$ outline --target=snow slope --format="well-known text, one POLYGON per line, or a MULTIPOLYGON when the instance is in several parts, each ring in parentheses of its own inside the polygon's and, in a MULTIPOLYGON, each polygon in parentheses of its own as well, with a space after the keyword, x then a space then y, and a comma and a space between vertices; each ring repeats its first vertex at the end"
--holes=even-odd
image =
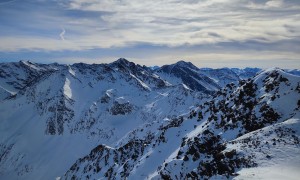
POLYGON ((259 166, 238 171, 239 176, 233 179, 297 179, 300 174, 299 169, 300 165, 300 161, 298 157, 300 157, 299 139, 300 135, 300 119, 289 119, 284 122, 269 126, 264 128, 245 135, 241 137, 230 143, 229 147, 232 148, 238 149, 245 152, 249 154, 255 154, 255 160, 259 166), (252 146, 252 144, 256 144, 259 142, 261 143, 257 146, 252 146))

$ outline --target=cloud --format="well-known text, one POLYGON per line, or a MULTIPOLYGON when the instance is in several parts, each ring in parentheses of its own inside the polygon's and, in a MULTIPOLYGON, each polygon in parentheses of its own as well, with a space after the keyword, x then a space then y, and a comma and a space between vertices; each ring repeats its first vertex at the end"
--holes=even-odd
POLYGON ((64 41, 65 40, 64 36, 66 31, 64 30, 66 29, 62 28, 62 31, 59 35, 62 41, 63 40, 64 41))
MULTIPOLYGON (((219 59, 236 59, 256 53, 258 57, 268 59, 272 58, 279 59, 287 59, 299 57, 300 25, 299 21, 300 15, 300 1, 290 0, 184 0, 154 0, 150 1, 130 0, 53 0, 49 1, 43 0, 36 1, 30 0, 24 0, 17 3, 12 3, 10 9, 0 7, 0 52, 36 51, 85 51, 94 50, 94 54, 98 49, 109 51, 113 48, 115 54, 119 51, 131 58, 142 58, 142 54, 147 57, 152 54, 154 60, 161 55, 167 58, 181 59, 180 55, 185 58, 195 59, 202 55, 207 59, 214 60, 213 55, 219 59), (154 47, 159 47, 166 50, 164 54, 151 49, 138 56, 139 47, 143 47, 145 44, 154 47), (240 56, 229 56, 225 51, 238 54, 241 49, 244 53, 240 56), (127 54, 123 50, 129 48, 132 54, 127 54), (63 27, 61 32, 56 32, 58 27, 63 27), (174 56, 165 56, 165 54, 175 54, 174 56), (178 47, 184 49, 183 51, 178 51, 178 47), (266 55, 267 51, 274 56, 266 55), (65 38, 66 30, 67 29, 67 38, 65 38), (59 33, 60 39, 56 38, 59 33)), ((112 53, 105 57, 115 57, 112 53)))
POLYGON ((267 1, 265 4, 266 6, 273 7, 282 7, 284 5, 284 1, 282 0, 269 0, 271 1, 267 1))
POLYGON ((156 0, 144 2, 137 0, 93 0, 89 1, 81 0, 69 0, 67 1, 59 1, 64 5, 60 7, 69 12, 76 11, 77 15, 66 15, 62 17, 64 24, 73 31, 68 33, 68 40, 76 46, 78 41, 85 43, 79 47, 85 49, 97 47, 104 48, 109 48, 117 46, 123 46, 141 43, 148 43, 156 45, 164 45, 172 47, 184 45, 215 44, 225 42, 231 42, 235 41, 244 42, 251 40, 271 43, 284 40, 299 38, 300 34, 299 30, 300 26, 298 19, 300 14, 294 10, 300 10, 298 1, 271 0, 267 1, 225 0, 205 0, 201 1, 187 0, 183 1, 173 0, 156 0), (277 8, 271 11, 265 9, 273 7, 277 8), (94 13, 92 18, 86 14, 94 13), (288 31, 287 26, 295 31, 288 31))

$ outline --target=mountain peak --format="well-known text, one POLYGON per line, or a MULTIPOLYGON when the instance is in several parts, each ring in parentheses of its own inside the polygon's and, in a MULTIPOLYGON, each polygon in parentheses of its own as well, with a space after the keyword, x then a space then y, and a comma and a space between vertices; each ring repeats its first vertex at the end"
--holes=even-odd
POLYGON ((133 62, 126 60, 128 59, 123 58, 119 58, 119 59, 115 61, 110 64, 111 65, 114 67, 117 67, 123 69, 129 69, 127 68, 131 69, 136 66, 138 65, 133 62))
POLYGON ((173 65, 176 65, 180 67, 185 67, 194 69, 198 69, 195 65, 190 62, 187 62, 183 60, 181 60, 177 62, 173 65))
POLYGON ((113 62, 114 63, 122 64, 126 64, 133 63, 124 58, 119 58, 119 59, 113 62))

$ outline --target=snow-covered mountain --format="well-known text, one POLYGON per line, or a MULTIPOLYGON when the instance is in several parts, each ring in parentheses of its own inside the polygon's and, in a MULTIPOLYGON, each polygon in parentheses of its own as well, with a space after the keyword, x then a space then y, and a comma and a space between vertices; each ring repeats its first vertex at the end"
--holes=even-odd
MULTIPOLYGON (((239 170, 247 176, 247 172, 241 167, 259 167, 270 162, 276 163, 280 161, 280 157, 290 156, 299 154, 297 142, 299 138, 299 109, 300 77, 275 68, 260 72, 256 69, 231 69, 231 73, 227 77, 222 69, 200 69, 189 63, 181 61, 175 64, 153 68, 137 65, 122 58, 110 64, 94 64, 90 65, 81 63, 71 65, 49 64, 40 64, 24 61, 13 63, 0 63, 0 179, 54 179, 58 177, 69 179, 123 178, 138 179, 152 178, 157 179, 201 176, 202 177, 233 177, 239 170), (270 150, 263 143, 271 138, 280 139, 270 150), (259 149, 247 145, 255 141, 261 148, 257 156, 251 155, 259 149), (285 146, 290 150, 287 155, 277 155, 285 146), (225 82, 232 83, 224 86, 225 82), (263 157, 267 153, 269 157, 263 157)), ((299 159, 295 158, 290 161, 297 163, 299 159)))
POLYGON ((221 86, 220 86, 208 76, 199 72, 199 68, 198 68, 191 63, 189 62, 180 61, 176 63, 169 65, 165 65, 158 69, 156 69, 156 73, 161 77, 173 84, 183 83, 184 84, 193 90, 203 92, 207 94, 211 94, 219 89, 220 89, 221 86))

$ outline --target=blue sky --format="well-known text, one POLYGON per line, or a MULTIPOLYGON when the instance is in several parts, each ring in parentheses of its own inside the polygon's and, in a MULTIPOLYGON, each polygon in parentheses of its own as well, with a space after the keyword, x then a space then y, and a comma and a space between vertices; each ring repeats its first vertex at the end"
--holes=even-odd
POLYGON ((111 62, 122 56, 131 61, 144 65, 160 65, 173 63, 179 60, 189 61, 200 67, 257 67, 266 68, 275 66, 283 68, 300 68, 300 1, 296 0, 166 0, 154 0, 148 1, 134 0, 6 0, 0 0, 0 62, 27 60, 42 63, 56 62, 70 64, 78 62, 93 63, 106 63, 111 62))

